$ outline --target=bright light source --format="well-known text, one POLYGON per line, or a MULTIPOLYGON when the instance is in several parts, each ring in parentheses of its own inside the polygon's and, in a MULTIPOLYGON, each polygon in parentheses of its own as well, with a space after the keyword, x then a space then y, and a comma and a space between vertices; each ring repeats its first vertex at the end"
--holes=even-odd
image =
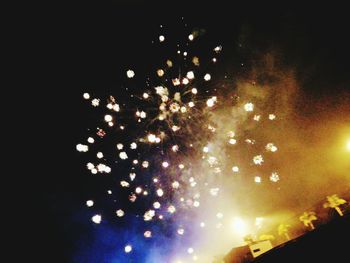
POLYGON ((237 234, 241 236, 243 236, 247 234, 247 227, 244 221, 240 218, 237 217, 233 219, 231 227, 235 234, 237 234))
POLYGON ((349 139, 346 145, 347 150, 350 151, 350 139, 349 139))

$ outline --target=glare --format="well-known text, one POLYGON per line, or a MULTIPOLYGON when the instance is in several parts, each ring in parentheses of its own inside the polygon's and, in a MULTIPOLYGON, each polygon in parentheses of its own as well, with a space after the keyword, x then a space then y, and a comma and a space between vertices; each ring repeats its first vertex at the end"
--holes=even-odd
POLYGON ((347 150, 350 151, 350 139, 349 139, 346 145, 347 150))
POLYGON ((234 218, 231 225, 232 229, 233 230, 235 234, 237 234, 241 236, 243 236, 247 234, 247 226, 245 222, 240 218, 236 217, 237 218, 234 218))

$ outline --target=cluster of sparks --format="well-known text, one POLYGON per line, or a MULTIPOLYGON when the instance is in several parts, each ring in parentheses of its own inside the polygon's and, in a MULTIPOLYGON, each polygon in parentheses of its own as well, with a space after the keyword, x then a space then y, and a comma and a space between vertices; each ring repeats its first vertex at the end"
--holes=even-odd
MULTIPOLYGON (((172 217, 175 219, 175 235, 182 236, 194 226, 186 225, 181 220, 182 215, 195 212, 199 209, 206 209, 206 204, 201 202, 201 196, 208 196, 214 198, 222 193, 220 185, 213 180, 208 180, 209 176, 217 175, 231 177, 239 175, 244 165, 261 166, 265 163, 264 154, 278 152, 278 148, 272 141, 265 144, 261 152, 252 156, 247 164, 233 163, 226 170, 222 161, 222 157, 213 152, 211 139, 220 129, 210 121, 208 116, 220 108, 220 102, 227 98, 210 95, 201 87, 205 85, 206 89, 213 89, 215 85, 210 84, 213 80, 212 73, 203 71, 200 67, 203 60, 196 55, 179 49, 174 56, 181 58, 179 62, 172 58, 165 58, 164 65, 149 73, 156 78, 152 84, 146 81, 145 90, 131 96, 141 101, 136 108, 121 101, 117 103, 118 97, 109 95, 105 98, 98 98, 86 92, 83 97, 92 107, 101 108, 105 113, 98 121, 98 126, 76 145, 76 150, 83 153, 92 152, 93 159, 86 163, 87 170, 94 176, 104 175, 116 177, 120 184, 112 186, 113 192, 129 190, 128 200, 118 200, 114 213, 116 218, 123 218, 129 213, 127 209, 130 205, 123 207, 123 203, 144 202, 144 210, 135 216, 140 220, 151 222, 165 221, 172 217), (108 136, 115 142, 110 147, 114 153, 112 157, 99 148, 99 144, 108 136), (122 175, 118 172, 119 166, 128 167, 129 171, 122 175), (121 142, 118 133, 128 134, 127 139, 121 142), (128 126, 139 127, 139 131, 128 130, 128 126), (209 171, 203 175, 203 167, 209 171), (175 74, 174 67, 180 68, 175 74), (186 68, 181 65, 186 60, 186 68), (129 124, 133 121, 135 126, 129 124)), ((266 115, 256 113, 257 108, 252 101, 247 101, 231 107, 240 107, 253 124, 265 118, 269 121, 275 121, 277 117, 273 112, 266 115)), ((253 138, 241 138, 234 130, 230 130, 223 136, 227 147, 241 147, 257 143, 253 138)), ((219 45, 212 47, 210 61, 205 63, 215 67, 223 47, 219 45)), ((126 69, 124 73, 126 83, 131 83, 140 75, 132 69, 126 69)), ((195 261, 200 260, 200 255, 196 253, 195 244, 185 249, 185 253, 195 261)), ((149 228, 141 232, 140 236, 146 239, 154 238, 162 233, 155 233, 149 228)), ((217 211, 214 215, 218 221, 214 228, 223 228, 224 212, 217 211)), ((271 171, 269 178, 270 183, 277 183, 281 176, 275 171, 271 171)), ((262 175, 249 175, 252 183, 261 184, 264 179, 262 175)), ((197 41, 198 33, 194 31, 187 36, 186 44, 197 41)), ((124 245, 124 253, 132 253, 137 248, 131 242, 124 245)), ((94 214, 91 219, 93 223, 100 224, 104 219, 102 214, 94 214)), ((86 200, 86 206, 90 209, 102 205, 93 200, 86 200)), ((239 218, 234 218, 233 227, 242 230, 242 223, 239 218)), ((157 40, 160 45, 167 43, 166 36, 160 35, 157 40)), ((206 223, 203 219, 196 223, 201 229, 208 228, 206 223)), ((113 194, 110 189, 107 194, 113 194)), ((261 224, 261 219, 257 224, 261 224)))

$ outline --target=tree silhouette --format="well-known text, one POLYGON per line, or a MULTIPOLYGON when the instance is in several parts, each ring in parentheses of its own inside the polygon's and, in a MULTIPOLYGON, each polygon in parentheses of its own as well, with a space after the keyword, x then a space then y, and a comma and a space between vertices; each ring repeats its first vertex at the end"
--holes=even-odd
POLYGON ((303 222, 306 227, 310 226, 312 228, 310 229, 315 229, 314 225, 313 225, 312 221, 317 220, 317 216, 316 216, 315 212, 304 212, 299 218, 299 220, 303 222))
POLYGON ((334 194, 330 196, 327 196, 327 202, 323 204, 324 208, 329 208, 327 207, 333 208, 337 211, 340 216, 343 216, 343 212, 341 210, 339 206, 343 204, 347 203, 346 200, 340 198, 335 194, 334 194))
POLYGON ((290 237, 288 231, 290 227, 290 225, 288 224, 280 224, 278 227, 278 234, 280 235, 284 235, 287 240, 290 240, 290 237))
POLYGON ((259 240, 261 241, 270 240, 270 241, 275 239, 274 235, 270 234, 263 234, 259 236, 259 240))

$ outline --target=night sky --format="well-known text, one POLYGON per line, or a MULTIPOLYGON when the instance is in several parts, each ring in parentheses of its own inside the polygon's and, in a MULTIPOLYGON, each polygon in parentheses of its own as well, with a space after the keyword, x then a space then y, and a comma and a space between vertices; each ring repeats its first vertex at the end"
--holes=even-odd
MULTIPOLYGON (((337 104, 345 105, 340 113, 345 118, 350 112, 349 95, 350 87, 349 66, 350 50, 348 13, 346 7, 322 5, 306 7, 283 3, 277 6, 271 5, 233 2, 232 6, 216 1, 209 3, 188 4, 185 0, 172 3, 157 1, 151 5, 144 1, 111 1, 105 4, 85 1, 54 8, 45 16, 49 22, 43 29, 43 39, 40 43, 44 64, 43 71, 46 89, 40 93, 40 104, 49 117, 43 129, 42 141, 50 148, 44 157, 46 168, 39 180, 43 206, 38 216, 40 222, 36 228, 41 233, 38 262, 120 262, 108 257, 107 244, 120 242, 122 250, 125 245, 115 233, 126 227, 127 222, 105 227, 102 242, 97 245, 92 241, 101 233, 90 220, 92 213, 86 207, 85 203, 89 196, 97 195, 107 187, 104 183, 96 183, 86 171, 85 159, 74 147, 86 137, 86 128, 93 124, 97 115, 81 98, 84 91, 102 97, 111 94, 118 98, 128 98, 123 89, 126 68, 133 68, 137 74, 144 75, 151 65, 161 58, 150 43, 159 35, 159 24, 165 25, 169 39, 174 41, 183 34, 182 16, 190 28, 204 29, 205 33, 197 52, 205 54, 209 46, 222 45, 224 49, 222 61, 217 70, 231 77, 242 76, 250 77, 248 72, 258 64, 264 54, 274 54, 278 69, 291 69, 301 89, 295 112, 302 118, 317 119, 337 104)), ((113 204, 106 202, 102 210, 113 210, 113 204)), ((136 262, 141 262, 146 252, 139 252, 136 262)), ((135 91, 142 90, 141 85, 136 85, 135 91)), ((162 50, 165 54, 172 50, 162 50)), ((45 19, 39 23, 45 24, 45 19)))

